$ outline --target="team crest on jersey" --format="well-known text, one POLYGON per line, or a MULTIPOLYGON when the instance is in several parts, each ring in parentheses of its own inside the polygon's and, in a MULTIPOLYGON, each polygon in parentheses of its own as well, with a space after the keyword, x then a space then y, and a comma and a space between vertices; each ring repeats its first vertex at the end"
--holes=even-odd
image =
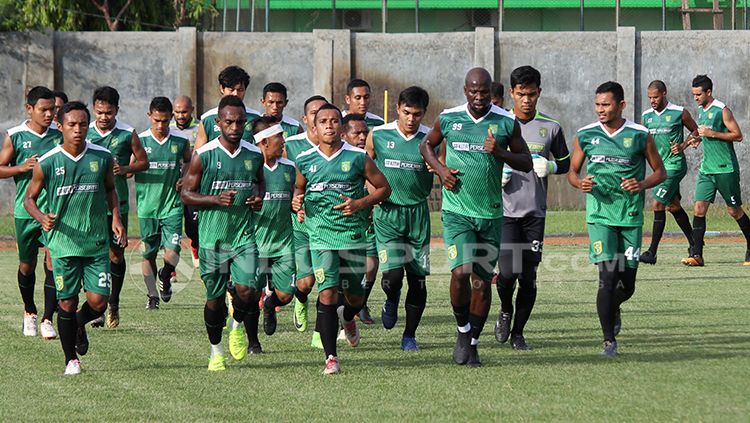
POLYGON ((711 119, 713 118, 713 112, 709 112, 708 114, 708 118, 711 119))
POLYGON ((171 149, 172 154, 177 154, 178 152, 178 147, 177 145, 173 145, 172 144, 171 149))
POLYGON ((667 122, 671 122, 672 118, 672 116, 667 115, 665 118, 665 119, 667 122))
POLYGON ((314 274, 315 278, 315 282, 319 284, 323 283, 325 280, 325 273, 324 269, 320 268, 321 269, 315 269, 314 274))
POLYGON ((93 161, 89 163, 90 169, 93 172, 98 172, 99 170, 99 166, 98 162, 94 161, 93 161))
POLYGON ((288 131, 283 131, 283 137, 285 140, 288 136, 288 131))
POLYGON ((602 254, 603 248, 603 246, 602 241, 595 241, 593 244, 593 250, 595 255, 599 255, 602 254))
POLYGON ((625 148, 630 148, 632 145, 633 139, 631 138, 624 138, 623 140, 623 144, 625 148))
POLYGON ((385 264, 388 260, 388 255, 387 250, 380 250, 378 253, 379 260, 381 264, 385 264))
POLYGON ((548 132, 547 128, 539 128, 539 136, 542 138, 546 138, 548 134, 548 132))
POLYGON ((284 178, 286 182, 291 182, 291 177, 290 173, 284 173, 284 178))
POLYGON ((496 134, 498 129, 498 125, 496 124, 490 124, 489 126, 489 130, 494 134, 496 134))
POLYGON ((110 144, 110 146, 114 147, 115 146, 118 144, 119 140, 117 138, 113 138, 110 144))
POLYGON ((448 246, 448 253, 449 259, 454 260, 457 258, 457 247, 455 244, 448 246))
POLYGON ((249 171, 252 170, 252 160, 245 160, 244 163, 245 168, 249 171))
POLYGON ((351 169, 351 162, 349 161, 343 161, 341 164, 341 171, 345 172, 349 172, 351 169))
POLYGON ((63 276, 60 275, 55 277, 55 284, 58 291, 62 291, 64 287, 64 281, 63 276))

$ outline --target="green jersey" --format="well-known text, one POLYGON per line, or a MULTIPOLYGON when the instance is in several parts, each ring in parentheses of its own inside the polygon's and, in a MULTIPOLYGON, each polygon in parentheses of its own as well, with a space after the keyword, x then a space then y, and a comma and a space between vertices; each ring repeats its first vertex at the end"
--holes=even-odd
MULTIPOLYGON (((91 122, 89 126, 86 141, 98 145, 107 149, 112 153, 113 159, 118 165, 129 165, 132 154, 132 137, 134 132, 134 128, 117 120, 113 129, 103 134, 96 126, 96 122, 91 122)), ((127 183, 127 175, 115 175, 115 185, 118 196, 120 213, 124 216, 129 212, 129 193, 127 183)))
MULTIPOLYGON (((203 125, 203 130, 206 135, 206 140, 216 140, 220 135, 220 129, 216 123, 218 116, 218 107, 205 112, 201 117, 201 122, 203 125)), ((247 121, 244 128, 243 139, 252 140, 253 138, 252 127, 252 123, 261 116, 260 112, 250 108, 246 108, 246 115, 247 121)))
POLYGON ((262 208, 257 217, 255 233, 260 257, 277 257, 292 254, 292 245, 293 241, 292 230, 292 223, 288 217, 291 212, 291 201, 294 190, 296 175, 296 167, 292 161, 280 157, 272 168, 264 164, 264 177, 266 190, 262 208))
MULTIPOLYGON (((306 131, 304 133, 292 136, 286 139, 285 144, 285 149, 287 157, 292 162, 296 163, 298 155, 306 151, 317 147, 308 137, 306 131)), ((294 231, 307 232, 306 226, 304 222, 300 223, 297 218, 296 214, 292 213, 292 224, 294 231)))
POLYGON ((59 145, 41 157, 39 164, 44 176, 44 185, 48 195, 48 210, 57 216, 53 229, 46 233, 47 246, 53 258, 74 257, 96 257, 107 251, 109 244, 109 231, 107 215, 108 208, 105 181, 106 174, 113 161, 112 154, 105 148, 87 142, 82 153, 74 158, 59 145))
MULTIPOLYGON (((364 118, 368 128, 368 130, 372 130, 374 127, 384 125, 385 123, 384 119, 379 116, 375 114, 370 112, 366 112, 364 118)), ((348 111, 345 111, 341 114, 344 116, 352 112, 348 111)))
POLYGON ((300 172, 307 180, 304 203, 306 224, 308 229, 311 250, 340 250, 366 248, 366 232, 369 226, 368 211, 362 210, 350 216, 344 216, 341 210, 335 210, 334 206, 343 203, 342 195, 353 199, 364 198, 365 177, 364 173, 366 154, 364 150, 352 146, 342 141, 342 147, 330 157, 324 155, 318 147, 308 150, 297 157, 296 164, 300 172))
POLYGON ((407 137, 399 129, 396 121, 388 124, 374 127, 372 133, 372 142, 375 155, 374 161, 389 182, 392 192, 386 203, 403 206, 417 205, 425 201, 431 191, 433 183, 433 174, 429 172, 419 149, 419 144, 430 128, 421 124, 416 133, 407 137))
MULTIPOLYGON (((8 136, 9 136, 13 147, 14 155, 9 166, 13 166, 25 163, 25 161, 33 156, 41 157, 62 142, 62 135, 54 123, 42 134, 38 134, 28 127, 28 121, 8 130, 8 136)), ((16 185, 16 194, 14 206, 14 217, 17 219, 32 219, 23 206, 23 199, 29 184, 32 178, 32 171, 28 171, 14 176, 14 181, 16 185)), ((46 206, 46 191, 43 191, 39 196, 37 203, 40 209, 44 211, 46 206)))
POLYGON ((684 153, 674 154, 671 151, 671 144, 681 144, 684 139, 684 126, 682 118, 683 111, 683 107, 668 103, 662 111, 658 112, 652 108, 647 110, 642 113, 642 123, 649 131, 653 138, 658 151, 663 161, 665 169, 671 171, 682 171, 687 169, 687 165, 684 153))
POLYGON ((256 213, 245 203, 248 198, 256 194, 257 172, 264 164, 263 155, 257 147, 245 141, 241 141, 238 149, 231 153, 216 139, 195 150, 201 160, 202 170, 199 192, 204 195, 217 196, 226 191, 236 191, 233 205, 204 207, 199 210, 199 237, 202 248, 230 250, 255 242, 255 227, 256 213))
POLYGON ((448 211, 473 218, 494 219, 503 217, 502 190, 501 182, 503 162, 485 151, 484 143, 490 129, 501 149, 507 149, 514 130, 515 119, 510 113, 499 107, 492 105, 485 116, 475 119, 469 112, 468 104, 445 110, 439 116, 440 126, 445 142, 447 167, 458 170, 458 186, 454 190, 442 189, 442 209, 448 211))
POLYGON ((166 138, 160 141, 156 139, 150 129, 139 134, 140 140, 149 160, 149 169, 134 175, 137 200, 137 214, 139 218, 163 219, 170 216, 183 214, 183 206, 179 193, 176 188, 176 184, 182 175, 182 168, 185 149, 189 147, 189 140, 178 135, 178 132, 170 131, 166 138))
POLYGON ((284 140, 292 136, 297 135, 301 127, 300 122, 290 117, 283 115, 280 124, 283 130, 283 134, 284 140))
POLYGON ((631 121, 626 121, 620 129, 610 135, 599 121, 578 130, 577 134, 580 146, 588 160, 587 174, 594 177, 593 192, 586 194, 586 213, 587 223, 598 223, 611 226, 634 227, 643 226, 644 192, 632 193, 624 190, 620 185, 623 179, 634 178, 640 182, 645 176, 645 161, 646 141, 648 137, 648 129, 631 121))
MULTIPOLYGON (((700 172, 706 174, 713 174, 730 173, 740 170, 734 148, 734 142, 723 141, 715 138, 707 137, 702 137, 703 153, 703 157, 700 168, 700 172)), ((723 120, 723 112, 725 104, 715 99, 705 108, 699 106, 697 124, 700 126, 707 126, 711 129, 717 132, 729 132, 723 120)))

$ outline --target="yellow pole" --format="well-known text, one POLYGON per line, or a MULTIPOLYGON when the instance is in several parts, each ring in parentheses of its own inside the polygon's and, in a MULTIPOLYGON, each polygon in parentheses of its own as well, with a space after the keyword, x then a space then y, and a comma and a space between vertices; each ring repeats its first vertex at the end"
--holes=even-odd
POLYGON ((384 93, 384 122, 388 123, 388 90, 385 90, 384 93))

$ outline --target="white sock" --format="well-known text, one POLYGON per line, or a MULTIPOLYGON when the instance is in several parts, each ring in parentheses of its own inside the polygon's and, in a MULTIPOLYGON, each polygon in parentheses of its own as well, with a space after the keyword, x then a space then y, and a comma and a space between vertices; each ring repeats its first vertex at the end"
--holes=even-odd
POLYGON ((476 338, 472 338, 471 341, 471 345, 474 346, 478 344, 479 340, 476 338))
POLYGON ((464 326, 458 326, 458 331, 461 333, 468 333, 471 329, 471 325, 472 324, 468 323, 464 326))
POLYGON ((213 345, 212 343, 211 348, 211 356, 218 355, 223 355, 223 348, 221 342, 217 343, 219 344, 213 345))
POLYGON ((241 327, 242 326, 242 322, 237 321, 233 318, 232 317, 231 325, 231 329, 237 329, 241 327))

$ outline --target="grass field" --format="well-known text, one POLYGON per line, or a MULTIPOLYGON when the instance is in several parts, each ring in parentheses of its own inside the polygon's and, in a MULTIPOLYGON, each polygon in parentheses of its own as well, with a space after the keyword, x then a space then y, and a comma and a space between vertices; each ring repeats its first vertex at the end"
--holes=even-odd
MULTIPOLYGON (((619 338, 621 357, 612 361, 598 357, 601 335, 595 311, 596 271, 586 264, 585 245, 547 246, 540 272, 538 302, 525 334, 533 350, 519 353, 495 341, 491 331, 497 311, 497 296, 479 348, 484 368, 472 369, 451 364, 455 327, 449 304, 443 249, 433 250, 433 275, 429 277, 428 307, 418 334, 421 352, 406 354, 398 349, 403 320, 390 332, 378 325, 362 328, 362 344, 355 349, 339 344, 343 374, 331 377, 322 376, 323 353, 309 347, 310 333, 300 334, 293 329, 290 308, 281 311, 279 331, 272 337, 261 336, 267 354, 231 364, 225 373, 207 373, 208 344, 202 318, 203 286, 187 264, 179 267, 182 283, 172 302, 155 312, 144 311, 145 291, 137 273, 130 271, 122 297, 122 324, 117 330, 90 330, 91 350, 83 360, 84 374, 74 378, 62 377, 64 365, 59 342, 20 337, 21 309, 15 279, 17 262, 13 252, 0 252, 0 342, 3 361, 0 371, 0 421, 221 421, 228 420, 297 421, 467 420, 496 421, 746 421, 750 412, 750 306, 747 301, 750 270, 739 265, 745 249, 740 244, 708 244, 706 268, 688 269, 676 264, 685 249, 680 243, 661 246, 658 266, 642 266, 634 298, 623 307, 623 330, 619 338)), ((384 296, 377 288, 370 299, 377 319, 384 296)), ((136 256, 132 254, 129 269, 137 269, 136 256)))

